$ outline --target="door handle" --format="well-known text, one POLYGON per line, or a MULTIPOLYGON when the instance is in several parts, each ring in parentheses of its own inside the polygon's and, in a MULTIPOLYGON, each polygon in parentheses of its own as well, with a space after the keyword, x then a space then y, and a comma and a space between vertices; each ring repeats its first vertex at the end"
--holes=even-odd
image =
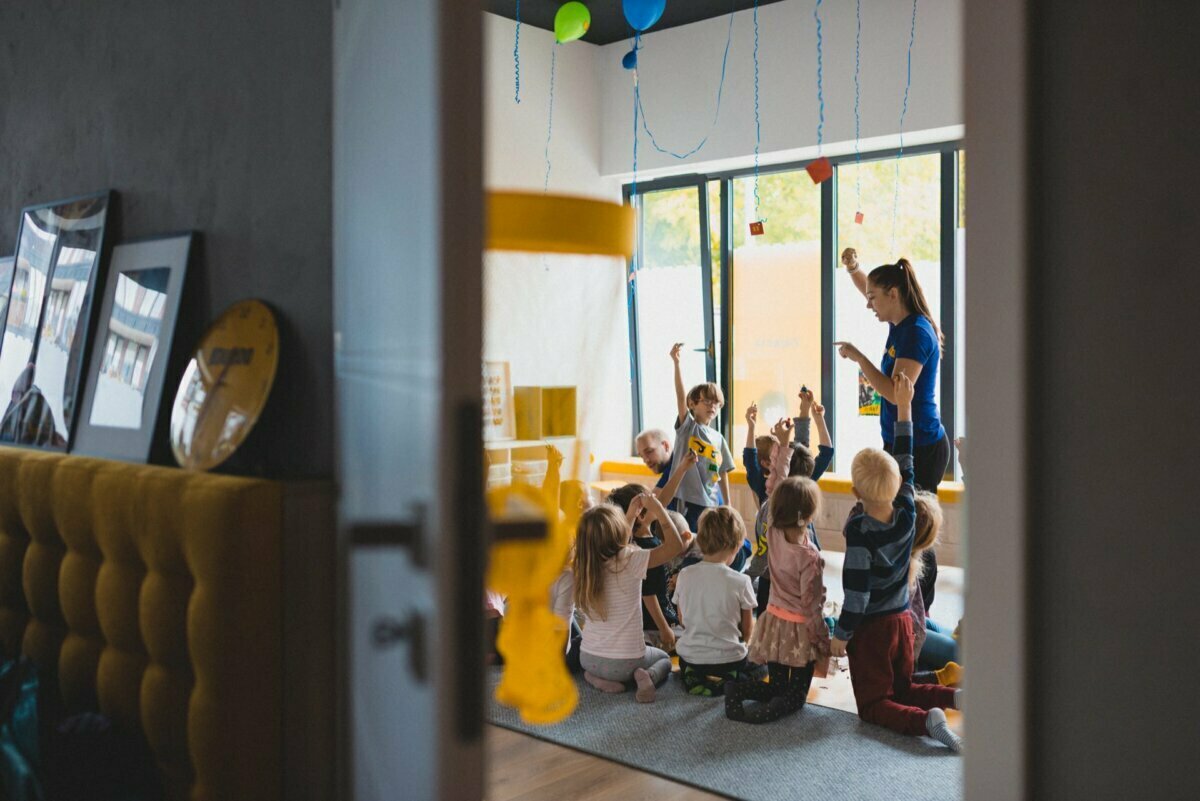
POLYGON ((352 524, 350 531, 350 544, 352 548, 403 548, 409 551, 413 564, 421 569, 427 567, 425 540, 424 533, 426 514, 424 504, 414 504, 412 520, 396 522, 363 522, 352 524))
POLYGON ((426 643, 425 620, 421 614, 413 611, 405 622, 389 616, 383 616, 376 619, 372 627, 372 642, 377 650, 386 650, 402 642, 407 642, 409 647, 410 666, 415 679, 420 683, 425 683, 427 674, 426 667, 426 643))

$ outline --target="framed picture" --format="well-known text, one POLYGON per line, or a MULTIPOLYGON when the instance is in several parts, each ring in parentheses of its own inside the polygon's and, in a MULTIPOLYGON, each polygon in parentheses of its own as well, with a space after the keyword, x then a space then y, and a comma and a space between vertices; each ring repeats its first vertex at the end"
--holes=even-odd
POLYGON ((515 418, 513 412, 513 388, 511 382, 509 361, 484 361, 482 366, 483 394, 483 440, 488 441, 514 438, 515 433, 515 418))
POLYGON ((68 449, 75 420, 82 366, 86 355, 96 285, 102 277, 105 234, 112 192, 104 192, 27 208, 22 211, 12 278, 9 287, 2 345, 0 349, 0 400, 9 399, 0 422, 0 441, 64 451, 68 449))
POLYGON ((9 256, 0 258, 0 321, 4 320, 7 314, 9 294, 11 290, 13 273, 15 261, 15 257, 9 256))
POLYGON ((161 398, 172 360, 171 356, 193 235, 189 232, 123 244, 113 248, 106 285, 101 299, 96 337, 85 379, 80 422, 72 452, 137 462, 149 461, 157 432, 164 431, 161 398))

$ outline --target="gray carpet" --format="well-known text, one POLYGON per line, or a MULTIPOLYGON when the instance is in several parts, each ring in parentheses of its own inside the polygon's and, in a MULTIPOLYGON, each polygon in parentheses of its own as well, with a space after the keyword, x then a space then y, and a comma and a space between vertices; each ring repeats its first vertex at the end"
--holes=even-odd
POLYGON ((494 669, 488 674, 489 721, 498 725, 744 801, 795 801, 799 799, 853 799, 857 801, 956 801, 961 798, 962 759, 928 737, 908 738, 862 722, 856 715, 812 705, 783 720, 758 726, 731 722, 723 714, 723 699, 701 699, 685 694, 675 676, 659 689, 655 704, 636 704, 632 693, 613 695, 601 693, 579 681, 580 702, 574 714, 564 722, 550 727, 525 724, 516 711, 495 702, 492 695, 501 673, 494 669))

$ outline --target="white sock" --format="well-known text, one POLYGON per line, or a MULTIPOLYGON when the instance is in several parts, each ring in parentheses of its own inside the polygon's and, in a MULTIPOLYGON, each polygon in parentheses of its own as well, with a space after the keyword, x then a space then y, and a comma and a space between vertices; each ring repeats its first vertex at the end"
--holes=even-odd
POLYGON ((936 708, 929 710, 926 722, 926 729, 930 736, 952 749, 956 753, 962 754, 963 749, 962 739, 949 728, 944 711, 936 708))
POLYGON ((963 706, 963 689, 956 689, 953 698, 953 708, 956 710, 962 710, 963 706))

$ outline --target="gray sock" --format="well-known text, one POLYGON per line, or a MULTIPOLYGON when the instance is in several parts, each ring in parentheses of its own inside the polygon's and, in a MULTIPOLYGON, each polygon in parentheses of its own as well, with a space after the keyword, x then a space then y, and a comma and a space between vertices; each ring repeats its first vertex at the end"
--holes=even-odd
POLYGON ((963 740, 949 728, 945 714, 941 709, 936 708, 929 710, 926 722, 926 729, 930 736, 947 746, 956 753, 961 754, 963 750, 963 740))
POLYGON ((956 689, 954 693, 953 708, 957 710, 962 710, 963 698, 963 689, 956 689))

